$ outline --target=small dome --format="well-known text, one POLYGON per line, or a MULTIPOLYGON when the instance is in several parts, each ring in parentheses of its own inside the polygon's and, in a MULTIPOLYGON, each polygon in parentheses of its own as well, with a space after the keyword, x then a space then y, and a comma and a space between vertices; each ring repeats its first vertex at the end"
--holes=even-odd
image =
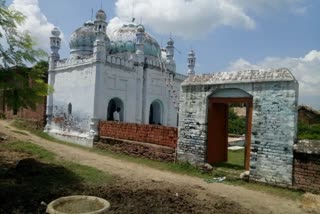
POLYGON ((195 56, 195 52, 192 50, 191 50, 188 55, 189 58, 194 58, 195 56))
MULTIPOLYGON (((94 43, 96 39, 96 34, 94 29, 95 25, 92 21, 86 21, 83 26, 79 28, 71 34, 70 43, 69 41, 70 49, 70 54, 83 55, 93 54, 94 43)), ((109 44, 110 40, 105 34, 105 40, 106 44, 109 44)), ((109 51, 109 45, 107 45, 106 50, 109 51)))
POLYGON ((140 24, 139 26, 138 24, 137 31, 143 33, 141 32, 145 32, 145 30, 144 26, 140 24))
POLYGON ((107 18, 106 13, 102 10, 100 9, 96 14, 96 20, 103 21, 105 21, 107 18))
POLYGON ((174 42, 172 38, 170 37, 167 43, 168 46, 173 46, 174 44, 174 42))
POLYGON ((94 31, 94 26, 87 22, 81 27, 71 34, 70 43, 69 42, 70 48, 70 52, 73 53, 80 54, 78 55, 85 54, 89 54, 93 52, 93 45, 96 38, 96 35, 94 31))
POLYGON ((56 37, 59 37, 61 34, 60 30, 56 27, 51 31, 51 34, 56 37))
POLYGON ((115 30, 111 35, 110 33, 109 37, 111 41, 111 54, 128 52, 135 53, 136 49, 135 45, 136 43, 137 35, 136 37, 137 32, 145 33, 144 34, 144 54, 146 55, 150 55, 155 57, 159 57, 161 54, 160 46, 156 40, 149 34, 146 32, 144 32, 144 28, 142 25, 138 25, 133 23, 129 23, 131 24, 126 24, 117 30, 115 30))

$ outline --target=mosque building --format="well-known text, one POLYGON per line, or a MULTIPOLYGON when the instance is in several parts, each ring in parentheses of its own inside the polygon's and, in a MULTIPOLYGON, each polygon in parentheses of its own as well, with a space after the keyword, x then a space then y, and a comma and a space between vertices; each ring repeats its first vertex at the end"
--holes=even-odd
MULTIPOLYGON (((55 91, 48 96, 46 110, 47 118, 46 131, 50 134, 71 141, 76 141, 86 145, 91 145, 93 138, 97 133, 98 124, 100 120, 114 120, 114 112, 118 110, 120 122, 147 124, 154 124, 177 127, 179 102, 180 85, 187 77, 176 72, 176 65, 174 57, 174 42, 170 37, 165 48, 161 48, 157 41, 147 32, 142 24, 130 23, 126 24, 109 34, 106 33, 108 25, 106 13, 100 9, 96 14, 95 20, 86 22, 83 26, 73 32, 69 43, 70 47, 70 56, 66 59, 60 59, 59 52, 61 44, 60 31, 56 28, 52 29, 52 34, 50 38, 51 52, 49 63, 49 83, 55 91)), ((188 59, 188 74, 194 74, 195 54, 190 51, 188 59)))

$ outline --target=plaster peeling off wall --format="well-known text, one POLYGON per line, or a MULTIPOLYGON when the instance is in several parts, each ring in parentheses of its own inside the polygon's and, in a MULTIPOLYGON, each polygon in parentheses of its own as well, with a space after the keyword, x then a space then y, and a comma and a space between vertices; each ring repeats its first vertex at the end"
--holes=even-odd
POLYGON ((79 112, 72 112, 70 115, 66 107, 58 106, 54 106, 53 111, 53 115, 52 119, 53 125, 53 130, 56 130, 54 131, 62 134, 67 133, 69 134, 67 135, 85 135, 85 136, 89 134, 88 131, 90 121, 90 117, 79 112))

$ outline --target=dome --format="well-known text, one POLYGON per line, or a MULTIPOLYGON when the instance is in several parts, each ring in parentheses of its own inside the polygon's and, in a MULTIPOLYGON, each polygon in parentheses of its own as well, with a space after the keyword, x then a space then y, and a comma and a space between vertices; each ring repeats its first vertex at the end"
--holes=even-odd
POLYGON ((138 25, 137 30, 139 32, 145 32, 145 29, 143 25, 138 25))
POLYGON ((172 38, 170 37, 167 43, 168 46, 173 46, 174 44, 174 42, 172 38))
MULTIPOLYGON (((94 43, 96 39, 96 34, 94 30, 94 24, 92 21, 88 21, 81 27, 71 34, 70 43, 69 42, 70 48, 70 50, 71 54, 84 55, 91 54, 93 53, 94 43)), ((109 38, 106 36, 105 40, 108 45, 109 42, 109 38)), ((107 46, 107 52, 108 50, 109 46, 108 48, 107 46)))
POLYGON ((69 46, 70 44, 70 51, 71 53, 82 54, 89 54, 93 52, 93 48, 94 42, 96 38, 96 35, 94 31, 94 26, 92 22, 86 22, 83 26, 79 28, 74 32, 71 35, 70 41, 69 46))
POLYGON ((60 30, 56 27, 51 31, 51 34, 56 37, 59 37, 61 34, 60 30))
POLYGON ((149 34, 146 32, 144 32, 144 28, 142 25, 139 25, 132 23, 128 24, 125 24, 120 28, 109 35, 109 37, 111 41, 111 54, 120 53, 130 52, 135 53, 136 49, 135 45, 136 41, 136 35, 137 31, 144 33, 145 37, 144 38, 144 54, 156 57, 159 57, 161 53, 160 46, 156 40, 149 34))
POLYGON ((191 50, 188 55, 189 58, 194 58, 195 56, 195 52, 192 50, 191 50))
POLYGON ((107 17, 104 11, 100 9, 96 14, 96 20, 103 21, 104 21, 108 18, 107 17))

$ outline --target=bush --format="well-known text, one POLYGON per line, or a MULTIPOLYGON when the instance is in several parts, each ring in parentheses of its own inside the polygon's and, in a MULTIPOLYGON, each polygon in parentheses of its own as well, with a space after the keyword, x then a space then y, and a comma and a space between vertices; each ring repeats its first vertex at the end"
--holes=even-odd
POLYGON ((233 134, 242 135, 246 133, 246 119, 245 117, 241 117, 237 116, 233 109, 231 108, 229 108, 228 123, 228 133, 233 134))
POLYGON ((314 124, 310 125, 302 123, 298 123, 298 138, 301 139, 307 139, 316 140, 320 140, 320 124, 314 124))

